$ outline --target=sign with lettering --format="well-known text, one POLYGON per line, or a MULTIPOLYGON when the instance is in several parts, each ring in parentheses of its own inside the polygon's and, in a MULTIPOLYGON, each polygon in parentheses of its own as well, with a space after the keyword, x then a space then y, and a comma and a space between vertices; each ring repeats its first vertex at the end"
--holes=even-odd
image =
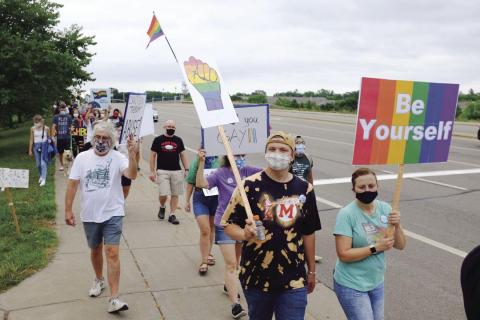
POLYGON ((139 139, 140 137, 141 126, 146 102, 146 94, 129 93, 127 103, 125 109, 124 125, 123 125, 121 134, 119 144, 125 144, 129 136, 133 135, 135 139, 139 139))
POLYGON ((23 169, 18 169, 0 168, 0 188, 29 188, 29 170, 23 169))
MULTIPOLYGON (((269 104, 264 104, 260 105, 239 105, 233 106, 240 122, 224 125, 225 133, 230 143, 233 154, 241 154, 264 153, 266 143, 269 133, 269 104)), ((202 143, 203 147, 206 151, 208 156, 225 155, 226 153, 224 145, 216 127, 202 129, 202 143)))
POLYGON ((362 78, 362 83, 359 98, 355 144, 352 164, 357 165, 382 164, 396 164, 446 162, 448 157, 456 111, 459 89, 459 84, 434 83, 366 78, 362 78))

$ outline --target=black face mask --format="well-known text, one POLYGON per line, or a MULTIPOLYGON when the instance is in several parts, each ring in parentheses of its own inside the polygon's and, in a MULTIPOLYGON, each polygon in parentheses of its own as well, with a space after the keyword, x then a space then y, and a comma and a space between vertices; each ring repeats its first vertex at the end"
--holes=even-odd
POLYGON ((175 129, 166 129, 166 131, 167 135, 171 135, 170 136, 174 135, 175 131, 175 129))
POLYGON ((378 192, 376 191, 367 191, 360 193, 356 193, 356 198, 361 202, 365 204, 369 204, 374 201, 378 194, 378 192))

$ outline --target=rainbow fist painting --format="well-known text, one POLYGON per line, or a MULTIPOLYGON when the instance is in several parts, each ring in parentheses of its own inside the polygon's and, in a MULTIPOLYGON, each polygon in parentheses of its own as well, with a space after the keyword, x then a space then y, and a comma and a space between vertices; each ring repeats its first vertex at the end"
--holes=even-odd
POLYGON ((200 60, 190 55, 189 60, 184 62, 184 66, 187 77, 189 81, 202 96, 204 98, 206 105, 208 111, 219 110, 224 108, 221 97, 221 87, 219 77, 216 70, 200 60))
POLYGON ((362 78, 357 117, 355 144, 352 165, 426 163, 447 161, 449 152, 458 99, 459 84, 434 83, 368 78, 362 78))

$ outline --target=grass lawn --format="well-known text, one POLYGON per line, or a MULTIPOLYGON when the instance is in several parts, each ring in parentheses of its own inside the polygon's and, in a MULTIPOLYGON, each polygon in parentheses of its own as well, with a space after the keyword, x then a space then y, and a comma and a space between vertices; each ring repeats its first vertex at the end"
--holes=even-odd
POLYGON ((15 285, 47 265, 58 244, 57 236, 54 228, 56 212, 54 176, 54 164, 49 165, 46 186, 40 188, 37 182, 39 178, 34 159, 28 156, 29 127, 30 123, 10 130, 0 129, 0 168, 25 169, 30 169, 29 189, 10 189, 12 193, 20 226, 21 234, 17 236, 7 199, 5 192, 0 192, 0 293, 15 285))

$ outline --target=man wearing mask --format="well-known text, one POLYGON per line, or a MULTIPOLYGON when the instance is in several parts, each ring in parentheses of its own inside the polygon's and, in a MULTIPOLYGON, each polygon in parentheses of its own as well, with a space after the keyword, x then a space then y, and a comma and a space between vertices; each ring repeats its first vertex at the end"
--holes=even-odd
POLYGON ((245 179, 243 183, 236 188, 222 218, 221 223, 225 228, 225 233, 233 239, 243 241, 241 265, 239 278, 247 301, 250 320, 272 319, 274 312, 276 319, 304 319, 307 302, 307 295, 315 289, 316 275, 314 255, 315 251, 315 232, 321 228, 314 190, 312 185, 289 172, 290 166, 294 158, 295 144, 292 135, 279 131, 271 134, 267 141, 265 155, 267 166, 264 170, 245 179), (247 218, 239 188, 244 188, 253 214, 254 222, 247 218))
POLYGON ((70 150, 71 140, 71 135, 72 117, 69 112, 65 103, 61 101, 59 110, 60 110, 59 114, 55 115, 53 119, 52 136, 56 136, 56 140, 60 164, 59 170, 64 171, 63 154, 65 150, 70 150))
POLYGON ((183 194, 183 180, 185 175, 188 171, 189 165, 185 153, 185 148, 182 139, 175 135, 176 123, 172 120, 167 120, 164 124, 165 134, 159 136, 155 138, 151 146, 150 165, 150 169, 151 173, 149 178, 154 182, 157 182, 159 186, 159 196, 160 208, 158 214, 160 220, 164 219, 166 210, 165 205, 169 195, 170 197, 170 213, 168 221, 175 225, 180 224, 175 215, 175 211, 178 205, 178 196, 183 194), (180 167, 180 159, 184 169, 180 167))
POLYGON ((306 153, 306 147, 305 140, 301 136, 297 136, 295 140, 295 156, 294 161, 292 165, 292 170, 293 174, 307 181, 313 185, 313 176, 312 171, 313 165, 313 161, 306 153))
POLYGON ((79 185, 81 192, 81 211, 80 216, 91 253, 91 261, 96 277, 89 292, 90 297, 98 297, 105 287, 105 281, 103 277, 103 248, 106 256, 108 276, 107 277, 111 295, 108 306, 108 312, 112 313, 127 310, 129 305, 119 299, 119 282, 120 276, 119 243, 122 231, 124 211, 124 198, 120 181, 122 174, 130 179, 135 179, 137 175, 135 155, 138 146, 131 137, 127 140, 128 150, 128 159, 118 151, 112 150, 115 139, 115 131, 111 123, 101 122, 94 127, 94 134, 92 142, 93 146, 90 150, 80 153, 75 160, 70 173, 65 200, 65 220, 67 225, 75 226, 76 222, 72 207, 76 192, 79 185))
POLYGON ((119 109, 114 109, 112 116, 109 117, 109 121, 113 124, 115 128, 119 128, 123 126, 123 117, 120 116, 120 112, 119 109))

